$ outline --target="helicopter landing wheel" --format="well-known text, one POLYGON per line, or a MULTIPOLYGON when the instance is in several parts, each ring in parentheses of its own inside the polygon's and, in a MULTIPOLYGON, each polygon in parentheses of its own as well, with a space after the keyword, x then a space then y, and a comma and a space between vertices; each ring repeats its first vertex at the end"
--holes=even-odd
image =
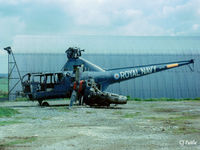
POLYGON ((38 100, 39 106, 45 106, 45 107, 49 106, 49 103, 47 102, 42 102, 42 100, 38 100))
POLYGON ((49 107, 49 103, 47 102, 43 102, 42 105, 43 106, 47 107, 48 105, 49 107))

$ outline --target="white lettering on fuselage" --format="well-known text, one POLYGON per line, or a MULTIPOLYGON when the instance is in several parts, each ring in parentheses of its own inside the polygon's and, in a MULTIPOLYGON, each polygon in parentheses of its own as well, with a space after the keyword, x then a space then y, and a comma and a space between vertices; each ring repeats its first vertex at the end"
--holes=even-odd
POLYGON ((152 73, 156 72, 156 66, 149 66, 151 67, 146 67, 130 70, 126 71, 122 71, 118 74, 120 74, 120 79, 125 79, 137 77, 143 75, 152 73))
POLYGON ((156 66, 152 66, 148 67, 140 68, 141 72, 142 76, 143 75, 155 72, 156 70, 156 66))

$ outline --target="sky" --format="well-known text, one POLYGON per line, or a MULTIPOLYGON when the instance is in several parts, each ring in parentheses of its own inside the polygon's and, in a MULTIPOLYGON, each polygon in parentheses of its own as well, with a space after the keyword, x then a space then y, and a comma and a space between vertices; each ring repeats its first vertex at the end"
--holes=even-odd
MULTIPOLYGON (((14 37, 17 35, 89 35, 111 35, 140 36, 196 36, 200 35, 200 0, 0 0, 0 49, 7 46, 12 45, 14 37)), ((0 50, 0 55, 4 53, 0 50)))
POLYGON ((113 0, 40 0, 0 0, 0 47, 12 43, 13 37, 16 35, 33 35, 37 34, 42 35, 64 35, 68 34, 89 35, 131 35, 135 36, 168 35, 200 35, 200 0, 113 0))

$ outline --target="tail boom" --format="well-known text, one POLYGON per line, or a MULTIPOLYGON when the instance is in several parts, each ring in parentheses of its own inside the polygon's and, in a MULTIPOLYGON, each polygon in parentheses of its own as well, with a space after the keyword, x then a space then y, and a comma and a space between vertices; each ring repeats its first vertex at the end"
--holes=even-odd
POLYGON ((118 82, 131 79, 134 78, 139 77, 150 74, 166 70, 182 66, 187 65, 195 62, 194 61, 192 58, 191 60, 185 61, 174 62, 170 63, 158 64, 156 66, 156 64, 143 67, 135 67, 128 69, 130 70, 124 69, 112 71, 113 80, 111 81, 116 82, 118 82))

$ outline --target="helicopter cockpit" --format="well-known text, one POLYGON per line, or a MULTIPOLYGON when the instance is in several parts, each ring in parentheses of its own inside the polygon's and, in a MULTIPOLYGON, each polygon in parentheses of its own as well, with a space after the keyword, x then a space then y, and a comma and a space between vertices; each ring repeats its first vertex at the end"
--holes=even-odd
POLYGON ((53 90, 54 86, 61 83, 62 82, 64 78, 64 74, 60 72, 58 73, 35 73, 33 74, 29 73, 25 75, 24 76, 22 81, 24 88, 24 92, 27 93, 35 91, 36 92, 45 91, 49 91, 53 90))

